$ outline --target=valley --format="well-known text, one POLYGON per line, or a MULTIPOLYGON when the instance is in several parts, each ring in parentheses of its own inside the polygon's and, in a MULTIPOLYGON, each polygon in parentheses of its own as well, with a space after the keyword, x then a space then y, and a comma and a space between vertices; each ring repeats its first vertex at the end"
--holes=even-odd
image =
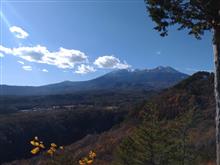
MULTIPOLYGON (((118 127, 124 121, 128 120, 129 116, 137 112, 142 105, 149 99, 158 94, 162 90, 175 84, 188 76, 173 69, 171 71, 165 67, 151 71, 135 71, 135 73, 124 70, 115 71, 100 78, 95 82, 99 84, 102 83, 112 87, 107 87, 100 86, 101 89, 85 90, 66 93, 61 90, 68 88, 62 84, 57 85, 62 87, 59 94, 31 95, 16 94, 12 95, 9 91, 9 95, 2 94, 0 97, 1 108, 0 109, 0 142, 1 146, 0 153, 0 157, 1 163, 8 162, 19 159, 25 159, 34 156, 30 154, 30 147, 29 140, 38 135, 47 145, 51 142, 61 145, 69 145, 80 140, 89 135, 93 136, 97 135, 114 127, 118 127), (153 82, 154 86, 150 88, 149 84, 153 82), (170 79, 165 80, 167 74, 170 79), (145 72, 146 76, 144 78, 143 76, 145 72), (148 77, 150 72, 151 78, 148 77), (160 86, 160 88, 156 88, 156 86, 160 86)), ((11 87, 11 89, 19 89, 24 87, 11 87)))
MULTIPOLYGON (((96 131, 98 133, 91 132, 87 132, 84 137, 80 138, 71 144, 65 145, 65 151, 57 151, 52 160, 47 155, 40 155, 29 159, 25 159, 6 164, 9 165, 20 164, 25 165, 36 164, 40 162, 43 165, 49 164, 53 165, 58 164, 77 165, 79 160, 82 156, 87 154, 91 149, 97 152, 97 158, 95 162, 96 165, 111 165, 117 160, 115 157, 115 153, 118 149, 120 145, 127 137, 132 136, 135 131, 139 126, 143 118, 143 114, 146 110, 146 106, 148 103, 155 105, 159 113, 160 120, 163 118, 167 124, 176 123, 175 125, 184 124, 180 118, 192 110, 194 114, 193 117, 192 122, 187 133, 187 137, 189 137, 191 147, 193 147, 193 152, 196 156, 193 161, 196 161, 196 164, 202 164, 213 163, 215 158, 214 154, 215 150, 213 146, 215 141, 214 135, 214 114, 215 116, 214 107, 215 107, 213 91, 213 74, 205 72, 199 72, 168 89, 165 89, 150 97, 136 107, 131 108, 128 112, 125 108, 125 112, 119 109, 113 116, 117 118, 121 115, 121 119, 114 120, 114 122, 109 125, 106 130, 96 131)), ((106 119, 102 120, 96 119, 100 117, 100 112, 104 115, 104 114, 108 112, 107 116, 115 110, 105 111, 103 109, 99 112, 90 110, 90 113, 86 113, 86 116, 90 115, 94 116, 98 125, 106 123, 106 119)), ((34 112, 37 117, 40 113, 34 112)), ((81 125, 85 125, 81 123, 84 120, 80 120, 81 125)), ((49 140, 52 140, 57 134, 55 135, 49 140)), ((81 113, 86 112, 81 110, 79 112, 81 113)), ((30 120, 35 118, 32 116, 30 120)), ((46 121, 50 121, 47 117, 46 121)), ((64 116, 63 111, 61 116, 64 116)), ((86 120, 91 124, 91 121, 86 120)), ((58 128, 59 124, 55 127, 58 128)))

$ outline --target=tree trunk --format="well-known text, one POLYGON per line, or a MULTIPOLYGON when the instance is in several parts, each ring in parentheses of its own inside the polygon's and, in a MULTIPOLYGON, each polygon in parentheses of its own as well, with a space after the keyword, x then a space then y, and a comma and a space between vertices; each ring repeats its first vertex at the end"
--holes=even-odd
POLYGON ((213 46, 214 55, 215 71, 214 70, 215 75, 214 80, 214 84, 216 107, 216 165, 220 165, 220 131, 219 133, 220 127, 220 29, 219 27, 214 29, 213 46))

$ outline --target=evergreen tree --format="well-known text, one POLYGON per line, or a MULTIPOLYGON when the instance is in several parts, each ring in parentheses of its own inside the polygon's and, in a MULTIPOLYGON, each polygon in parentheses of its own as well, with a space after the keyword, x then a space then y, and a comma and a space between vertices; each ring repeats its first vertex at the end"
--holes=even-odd
POLYGON ((146 6, 150 16, 156 24, 155 30, 159 31, 162 37, 168 35, 168 27, 173 25, 177 25, 178 30, 186 29, 190 35, 194 35, 197 39, 201 39, 201 38, 205 31, 213 31, 213 49, 214 53, 215 75, 214 81, 216 106, 216 118, 215 116, 216 124, 216 164, 220 165, 220 0, 145 0, 146 6))
POLYGON ((178 143, 180 150, 179 148, 178 156, 180 161, 180 165, 194 165, 197 157, 199 156, 195 154, 197 153, 197 152, 195 148, 190 142, 189 133, 190 135, 190 128, 192 128, 193 120, 194 110, 190 110, 190 111, 180 115, 180 116, 175 119, 175 121, 170 125, 176 125, 170 127, 175 127, 174 131, 175 130, 177 131, 174 136, 175 136, 176 143, 178 143))
POLYGON ((188 131, 192 120, 192 114, 187 113, 173 121, 159 119, 159 114, 155 107, 156 106, 148 105, 146 110, 143 115, 143 122, 132 135, 123 141, 119 147, 116 152, 115 160, 113 165, 194 165, 194 160, 193 151, 191 146, 189 143, 188 131))

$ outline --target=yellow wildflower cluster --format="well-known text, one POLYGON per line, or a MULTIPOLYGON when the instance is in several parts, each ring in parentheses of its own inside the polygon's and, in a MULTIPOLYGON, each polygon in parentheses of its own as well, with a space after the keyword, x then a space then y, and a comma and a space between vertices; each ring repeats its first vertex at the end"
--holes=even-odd
MULTIPOLYGON (((47 152, 48 154, 52 156, 56 151, 58 147, 55 143, 51 143, 50 147, 47 152)), ((62 150, 65 148, 62 146, 61 146, 58 148, 62 150)))
POLYGON ((56 151, 57 147, 57 145, 55 143, 51 143, 50 147, 47 151, 48 154, 52 156, 56 151))
POLYGON ((79 160, 79 164, 82 165, 91 165, 93 163, 96 156, 96 153, 94 151, 90 151, 88 157, 84 157, 83 159, 79 160))
POLYGON ((38 154, 36 153, 40 152, 41 149, 45 149, 45 147, 42 141, 39 140, 37 136, 35 137, 34 138, 31 142, 30 140, 30 142, 33 147, 34 147, 31 151, 32 154, 38 154))
MULTIPOLYGON (((35 137, 34 138, 34 139, 30 141, 30 144, 34 147, 31 151, 32 154, 34 155, 38 153, 42 150, 46 148, 45 147, 42 141, 41 142, 37 136, 35 137)), ((52 156, 56 151, 58 149, 58 147, 55 143, 51 143, 50 147, 47 151, 48 154, 52 156)), ((59 149, 63 150, 65 148, 62 146, 60 146, 59 149)))

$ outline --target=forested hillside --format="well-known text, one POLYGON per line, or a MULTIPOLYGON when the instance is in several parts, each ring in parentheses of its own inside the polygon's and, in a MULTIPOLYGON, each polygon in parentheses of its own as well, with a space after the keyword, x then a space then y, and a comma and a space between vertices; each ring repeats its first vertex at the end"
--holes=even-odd
MULTIPOLYGON (((134 153, 138 153, 136 150, 127 139, 134 139, 140 142, 142 138, 138 138, 137 135, 148 137, 145 131, 140 131, 141 128, 149 128, 147 127, 142 127, 147 125, 159 129, 154 129, 154 134, 160 141, 160 152, 155 151, 155 155, 159 155, 164 151, 171 151, 166 148, 171 145, 175 147, 179 146, 178 152, 167 152, 173 154, 167 154, 163 160, 175 162, 177 160, 186 162, 190 162, 194 164, 211 164, 215 158, 215 148, 213 147, 215 142, 214 134, 215 130, 214 123, 215 108, 213 92, 213 74, 205 72, 199 72, 173 87, 165 90, 156 96, 149 100, 139 108, 130 112, 125 122, 109 131, 98 135, 90 135, 75 143, 69 146, 66 146, 66 150, 57 153, 51 161, 47 156, 40 156, 33 159, 14 162, 17 164, 30 164, 35 163, 48 164, 61 164, 64 162, 68 165, 73 164, 77 165, 80 158, 91 150, 97 151, 97 158, 95 164, 99 165, 104 164, 124 164, 120 161, 125 160, 135 163, 135 159, 139 157, 134 153), (164 129, 165 133, 171 129, 184 130, 183 132, 179 131, 175 134, 171 134, 173 140, 169 142, 169 146, 166 141, 161 141, 163 138, 160 129, 164 129), (149 114, 149 104, 152 105, 157 117, 147 119, 145 114, 149 114), (184 144, 187 149, 183 150, 180 148, 183 147, 181 140, 184 136, 187 139, 184 144), (157 122, 152 125, 152 119, 157 122), (163 127, 158 127, 161 123, 163 127), (188 155, 193 151, 194 154, 188 155), (185 159, 178 159, 176 158, 184 158, 185 159)), ((153 144, 159 144, 152 141, 150 142, 153 144)), ((138 151, 142 150, 140 147, 138 151)))
POLYGON ((52 114, 50 111, 32 112, 26 112, 8 115, 6 116, 0 116, 0 146, 1 144, 0 153, 0 163, 1 163, 18 159, 31 157, 32 156, 30 152, 31 148, 30 141, 33 137, 37 136, 47 145, 53 142, 60 145, 67 145, 79 140, 85 136, 89 134, 97 134, 104 131, 110 129, 114 125, 121 122, 124 118, 126 113, 125 111, 109 110, 104 110, 101 108, 90 108, 83 110, 84 109, 76 110, 54 110, 52 114))

